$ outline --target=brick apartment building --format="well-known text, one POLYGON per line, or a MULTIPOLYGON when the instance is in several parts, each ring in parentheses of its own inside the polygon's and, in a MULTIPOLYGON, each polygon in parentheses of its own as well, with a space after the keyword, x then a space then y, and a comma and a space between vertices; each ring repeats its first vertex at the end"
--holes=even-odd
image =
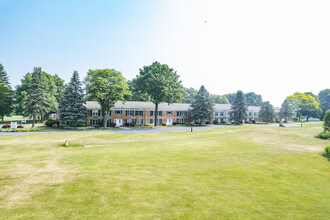
MULTIPOLYGON (((142 102, 128 101, 124 103, 120 101, 116 103, 114 108, 109 113, 108 120, 108 124, 113 121, 118 126, 122 126, 126 123, 134 123, 137 125, 143 125, 154 124, 154 111, 155 105, 150 102, 142 102)), ((159 104, 157 124, 173 125, 174 122, 181 123, 185 123, 189 122, 189 116, 190 104, 182 103, 176 103, 169 105, 166 103, 159 104)), ((100 105, 96 102, 92 101, 87 101, 86 106, 88 112, 86 126, 103 126, 103 118, 100 105)), ((219 121, 229 122, 229 118, 230 104, 215 104, 214 120, 215 119, 219 121)), ((248 116, 247 120, 251 121, 252 120, 259 121, 259 113, 260 107, 254 106, 248 106, 248 116)))

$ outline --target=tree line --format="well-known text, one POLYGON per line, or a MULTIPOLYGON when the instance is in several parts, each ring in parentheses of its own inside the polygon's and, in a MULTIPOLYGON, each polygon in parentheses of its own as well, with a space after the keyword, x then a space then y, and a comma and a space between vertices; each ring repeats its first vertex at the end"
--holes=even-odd
MULTIPOLYGON (((58 75, 52 75, 45 72, 39 67, 34 68, 33 72, 25 75, 20 84, 13 89, 9 82, 9 77, 0 63, 0 116, 3 121, 5 115, 15 114, 27 116, 33 119, 33 127, 36 120, 44 120, 48 118, 50 113, 54 113, 60 107, 61 111, 61 123, 75 127, 86 124, 86 109, 83 105, 88 101, 96 101, 100 104, 103 117, 103 126, 107 126, 109 112, 114 106, 117 101, 149 101, 155 103, 155 112, 158 112, 158 105, 163 102, 170 104, 177 102, 190 103, 192 108, 190 118, 199 123, 210 121, 214 118, 214 103, 231 104, 230 120, 240 125, 247 117, 247 106, 261 106, 259 117, 266 122, 272 122, 275 117, 274 108, 268 101, 263 101, 262 96, 251 92, 245 94, 241 91, 223 95, 210 94, 203 85, 197 90, 193 88, 184 88, 176 71, 165 64, 155 62, 150 65, 141 68, 137 77, 127 81, 120 72, 113 69, 105 69, 89 70, 84 81, 79 80, 79 73, 75 70, 70 81, 67 85, 58 75), (83 82, 86 86, 86 94, 82 87, 83 82)), ((298 118, 306 117, 307 121, 310 117, 323 118, 326 111, 330 109, 330 89, 324 89, 317 96, 309 92, 303 93, 295 93, 287 97, 282 104, 280 110, 280 116, 286 120, 292 120, 292 112, 296 113, 298 118)), ((157 114, 155 114, 155 126, 157 126, 157 114)))

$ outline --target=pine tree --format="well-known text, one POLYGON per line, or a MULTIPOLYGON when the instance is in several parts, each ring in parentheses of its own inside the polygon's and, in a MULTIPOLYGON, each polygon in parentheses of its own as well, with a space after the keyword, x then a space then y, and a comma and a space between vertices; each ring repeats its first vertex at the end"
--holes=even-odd
POLYGON ((259 114, 260 119, 266 122, 266 123, 271 122, 273 121, 275 116, 274 107, 267 101, 266 101, 262 103, 259 114))
POLYGON ((213 119, 214 115, 214 104, 211 98, 211 97, 210 93, 206 90, 204 86, 202 85, 193 100, 191 106, 192 110, 191 111, 191 116, 190 116, 193 121, 198 121, 200 125, 201 124, 205 123, 205 121, 210 121, 213 119))
POLYGON ((43 81, 41 68, 39 67, 35 67, 33 72, 32 75, 31 87, 30 87, 28 96, 24 104, 24 115, 34 118, 33 119, 32 127, 34 127, 36 118, 38 117, 41 118, 46 114, 48 105, 45 93, 45 85, 43 81))
POLYGON ((237 91, 235 98, 232 103, 231 108, 229 113, 230 115, 230 120, 235 122, 237 124, 242 124, 243 122, 247 117, 248 106, 245 99, 244 95, 242 91, 237 91))
POLYGON ((292 112, 292 107, 291 107, 289 102, 286 100, 285 99, 281 106, 280 111, 280 113, 279 113, 281 117, 285 119, 285 121, 290 120, 292 116, 293 110, 292 112))
POLYGON ((4 68, 1 63, 0 66, 0 116, 3 122, 4 118, 4 116, 11 113, 13 109, 13 99, 14 91, 13 91, 9 82, 8 76, 4 69, 4 68))
POLYGON ((73 75, 68 85, 67 86, 63 95, 60 102, 60 117, 61 123, 67 125, 71 126, 76 127, 80 125, 84 125, 86 122, 86 116, 87 110, 85 106, 83 105, 85 104, 83 90, 81 86, 81 83, 79 79, 79 75, 77 71, 74 71, 73 75))

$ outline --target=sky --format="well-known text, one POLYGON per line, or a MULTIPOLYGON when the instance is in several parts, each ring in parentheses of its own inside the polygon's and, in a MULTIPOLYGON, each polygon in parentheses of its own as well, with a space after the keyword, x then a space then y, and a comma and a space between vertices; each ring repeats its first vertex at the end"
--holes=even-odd
POLYGON ((210 93, 221 95, 238 91, 260 93, 265 101, 270 101, 275 107, 279 107, 285 98, 295 92, 312 92, 316 94, 320 91, 330 87, 330 1, 281 0, 275 1, 234 0, 230 1, 211 0, 127 0, 107 1, 97 0, 0 0, 0 61, 9 76, 12 85, 18 85, 25 74, 33 71, 33 67, 40 67, 49 74, 57 74, 68 82, 76 69, 83 80, 89 69, 98 69, 107 68, 119 70, 127 80, 139 75, 139 69, 156 61, 168 65, 177 71, 184 86, 198 89, 203 84, 210 93))

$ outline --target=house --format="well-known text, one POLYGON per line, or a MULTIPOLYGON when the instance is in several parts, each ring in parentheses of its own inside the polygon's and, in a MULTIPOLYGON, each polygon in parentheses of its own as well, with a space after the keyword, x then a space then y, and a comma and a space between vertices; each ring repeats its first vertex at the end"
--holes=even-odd
MULTIPOLYGON (((126 123, 134 123, 137 125, 141 125, 154 124, 154 113, 155 105, 151 102, 147 102, 125 101, 127 102, 118 101, 108 114, 108 125, 112 122, 116 123, 117 126, 122 126, 126 123)), ((189 110, 191 109, 190 104, 184 103, 172 103, 174 104, 161 103, 158 107, 158 115, 157 124, 173 125, 173 123, 189 123, 189 110)), ((97 102, 93 101, 89 101, 85 104, 88 112, 87 117, 87 126, 103 126, 103 117, 100 106, 97 102)), ((215 104, 215 119, 221 122, 230 122, 229 118, 230 104, 215 104)), ((259 113, 260 107, 254 106, 248 106, 248 116, 247 120, 250 121, 254 120, 257 121, 259 120, 259 113)))

